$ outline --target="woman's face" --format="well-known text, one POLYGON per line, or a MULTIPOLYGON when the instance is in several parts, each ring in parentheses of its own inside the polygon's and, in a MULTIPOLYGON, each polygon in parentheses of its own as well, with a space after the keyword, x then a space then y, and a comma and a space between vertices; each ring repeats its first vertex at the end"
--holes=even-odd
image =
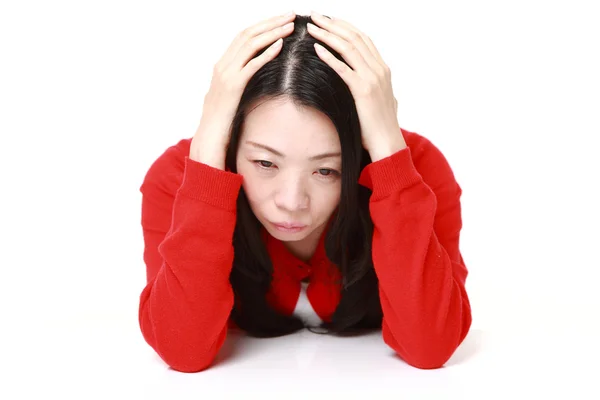
POLYGON ((305 108, 299 109, 289 101, 282 100, 272 101, 264 102, 249 112, 244 122, 237 152, 237 172, 243 176, 243 187, 253 212, 268 232, 277 239, 288 242, 298 242, 311 237, 319 236, 339 203, 341 190, 341 148, 337 132, 332 122, 323 114, 315 109, 305 108), (275 225, 284 223, 303 225, 301 229, 282 229, 275 225))

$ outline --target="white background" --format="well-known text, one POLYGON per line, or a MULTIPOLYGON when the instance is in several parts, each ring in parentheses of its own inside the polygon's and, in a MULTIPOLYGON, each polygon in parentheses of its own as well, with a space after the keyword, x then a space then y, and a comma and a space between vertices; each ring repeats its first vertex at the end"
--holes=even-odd
POLYGON ((480 398, 500 394, 523 398, 547 392, 591 399, 599 391, 591 385, 598 374, 600 301, 598 294, 599 205, 600 15, 594 1, 438 1, 295 2, 282 0, 245 2, 119 1, 0 2, 0 108, 1 216, 0 337, 1 399, 57 395, 78 398, 211 398, 238 391, 247 395, 258 389, 264 398, 314 395, 319 391, 346 396, 372 394, 392 398, 480 398), (392 70, 400 126, 430 138, 445 153, 463 190, 463 227, 461 250, 470 273, 467 282, 473 313, 472 332, 445 368, 431 372, 414 369, 393 357, 378 336, 356 339, 316 338, 306 333, 264 342, 239 337, 240 350, 212 369, 192 375, 169 370, 144 342, 137 324, 138 297, 145 284, 139 186, 151 161, 180 139, 194 135, 213 66, 238 31, 263 19, 292 10, 305 15, 313 9, 349 21, 370 36, 392 70))

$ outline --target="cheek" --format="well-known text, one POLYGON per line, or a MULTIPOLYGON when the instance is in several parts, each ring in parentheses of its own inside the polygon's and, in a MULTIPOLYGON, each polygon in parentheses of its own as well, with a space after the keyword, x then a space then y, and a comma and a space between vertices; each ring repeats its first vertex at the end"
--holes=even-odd
POLYGON ((243 187, 247 197, 250 203, 255 204, 261 203, 265 201, 269 194, 269 189, 265 183, 250 172, 243 176, 243 187))
POLYGON ((329 188, 321 190, 316 196, 312 196, 316 200, 316 204, 314 203, 319 211, 324 214, 328 214, 334 210, 337 206, 339 204, 341 192, 341 184, 336 184, 329 188))
POLYGON ((243 176, 242 186, 249 200, 254 197, 253 189, 257 186, 254 182, 254 179, 251 168, 246 163, 238 161, 237 165, 237 173, 243 176))

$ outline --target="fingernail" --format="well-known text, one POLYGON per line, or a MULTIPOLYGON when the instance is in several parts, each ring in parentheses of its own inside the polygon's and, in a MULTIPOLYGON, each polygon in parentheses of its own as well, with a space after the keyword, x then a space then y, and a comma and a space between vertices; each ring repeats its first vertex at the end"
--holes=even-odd
POLYGON ((286 17, 292 17, 290 16, 294 15, 294 11, 291 11, 287 13, 283 16, 286 17))

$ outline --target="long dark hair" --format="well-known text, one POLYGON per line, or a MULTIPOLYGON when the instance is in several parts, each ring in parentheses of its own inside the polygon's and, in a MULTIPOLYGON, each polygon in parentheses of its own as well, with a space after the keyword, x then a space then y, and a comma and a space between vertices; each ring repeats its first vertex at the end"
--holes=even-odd
MULTIPOLYGON (((279 54, 255 73, 245 88, 231 126, 231 137, 226 156, 226 168, 236 173, 236 155, 244 119, 256 101, 272 100, 285 97, 300 107, 312 107, 329 117, 337 130, 341 146, 342 160, 341 199, 325 239, 326 255, 340 271, 342 288, 340 301, 329 323, 324 321, 316 332, 342 333, 364 328, 381 328, 382 317, 377 278, 372 264, 371 245, 373 226, 369 211, 370 190, 357 183, 360 173, 371 160, 367 151, 362 147, 360 126, 354 99, 347 85, 338 74, 315 54, 313 44, 318 41, 307 32, 306 25, 312 19, 307 16, 296 16, 294 33, 283 39, 283 47, 279 54)), ((242 187, 237 200, 237 220, 233 238, 234 261, 230 279, 236 300, 231 315, 238 326, 254 337, 274 337, 292 333, 304 328, 304 323, 296 316, 282 315, 270 307, 265 296, 271 284, 273 267, 265 244, 262 240, 260 223, 253 213, 242 187)), ((318 42, 343 61, 337 52, 323 42, 318 42)))

